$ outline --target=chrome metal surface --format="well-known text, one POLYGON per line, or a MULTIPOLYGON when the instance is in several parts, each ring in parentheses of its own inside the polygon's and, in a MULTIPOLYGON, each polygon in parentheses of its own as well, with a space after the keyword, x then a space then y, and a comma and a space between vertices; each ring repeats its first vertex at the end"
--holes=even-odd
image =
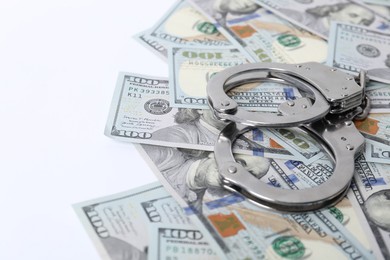
POLYGON ((351 120, 355 118, 365 118, 369 110, 370 103, 364 93, 365 84, 367 80, 366 75, 363 71, 356 77, 318 63, 306 63, 297 65, 270 63, 259 63, 255 64, 246 64, 230 68, 220 72, 209 81, 207 89, 209 104, 217 118, 226 121, 232 121, 221 132, 215 147, 215 157, 217 162, 221 184, 227 189, 239 192, 263 207, 296 212, 314 210, 336 203, 345 195, 353 176, 354 170, 354 159, 361 151, 364 145, 364 138, 355 127, 351 120), (273 187, 260 181, 235 160, 231 150, 233 142, 243 133, 259 126, 274 127, 287 127, 298 126, 314 136, 329 154, 334 164, 334 171, 331 177, 324 183, 318 186, 301 190, 289 190, 273 187), (279 114, 246 111, 239 108, 236 102, 228 97, 226 92, 238 86, 253 82, 276 82, 286 84, 291 84, 309 94, 305 97, 289 100, 278 107, 279 114))
POLYGON ((296 126, 316 120, 324 116, 329 113, 342 113, 361 104, 363 96, 363 87, 357 84, 353 76, 318 63, 311 62, 296 65, 292 64, 264 63, 257 63, 245 64, 233 67, 220 72, 210 79, 207 86, 207 91, 209 104, 217 118, 224 120, 228 120, 247 125, 258 126, 279 127, 296 126), (306 108, 298 107, 294 107, 294 112, 284 117, 267 113, 255 112, 249 112, 238 107, 237 103, 228 96, 226 92, 238 86, 253 82, 275 82, 289 84, 293 85, 299 89, 309 93, 312 104, 306 108))
POLYGON ((319 120, 311 124, 305 125, 305 129, 320 140, 322 145, 331 152, 330 157, 334 162, 334 171, 331 177, 324 183, 318 186, 306 189, 298 190, 290 190, 273 187, 265 183, 260 181, 242 166, 236 162, 232 153, 231 147, 235 139, 241 134, 254 128, 253 126, 247 126, 232 122, 223 129, 220 134, 214 150, 216 160, 220 176, 221 183, 226 189, 237 191, 248 197, 248 198, 262 206, 283 211, 290 211, 297 212, 302 211, 315 210, 336 203, 342 198, 352 179, 354 171, 354 158, 359 154, 363 147, 364 143, 364 138, 358 131, 353 124, 348 124, 344 122, 335 125, 329 123, 325 120, 319 120), (235 169, 234 174, 230 169, 235 169))

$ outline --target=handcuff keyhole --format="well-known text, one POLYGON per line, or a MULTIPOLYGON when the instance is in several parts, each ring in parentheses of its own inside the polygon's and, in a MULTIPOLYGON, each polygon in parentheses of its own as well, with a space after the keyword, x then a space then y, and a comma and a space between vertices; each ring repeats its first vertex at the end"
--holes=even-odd
POLYGON ((341 137, 342 142, 343 141, 344 141, 348 140, 344 137, 341 137))

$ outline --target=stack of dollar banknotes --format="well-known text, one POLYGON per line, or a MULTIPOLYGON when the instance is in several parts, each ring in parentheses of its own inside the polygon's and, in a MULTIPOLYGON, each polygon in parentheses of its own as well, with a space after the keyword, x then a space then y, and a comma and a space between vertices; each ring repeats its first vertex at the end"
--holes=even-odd
MULTIPOLYGON (((118 79, 105 132, 107 136, 126 142, 133 142, 160 181, 126 192, 77 204, 73 206, 103 259, 315 259, 390 259, 390 4, 389 0, 366 1, 328 0, 183 0, 176 3, 152 28, 133 37, 169 64, 169 78, 120 72, 118 79), (226 68, 245 63, 257 62, 301 63, 310 61, 319 62, 356 75, 362 69, 367 71, 370 80, 365 92, 371 100, 372 107, 366 119, 354 123, 366 140, 365 149, 355 161, 355 174, 347 196, 335 206, 316 211, 303 213, 284 213, 264 209, 251 203, 242 195, 225 190, 219 185, 217 168, 213 153, 214 144, 224 123, 214 118, 207 104, 206 86, 209 79, 226 68)), ((326 152, 309 136, 294 128, 278 129, 258 128, 244 134, 234 143, 235 158, 262 182, 283 189, 303 189, 321 185, 332 175, 333 165, 326 152)), ((300 97, 302 93, 294 86, 271 83, 251 83, 232 90, 229 94, 240 106, 249 110, 277 113, 280 103, 300 97)))

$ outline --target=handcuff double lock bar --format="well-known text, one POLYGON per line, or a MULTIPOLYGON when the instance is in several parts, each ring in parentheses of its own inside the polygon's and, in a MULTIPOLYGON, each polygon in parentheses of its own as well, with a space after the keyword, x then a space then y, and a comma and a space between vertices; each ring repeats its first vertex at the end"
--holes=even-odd
POLYGON ((367 116, 370 104, 368 99, 365 95, 366 75, 363 71, 356 77, 318 63, 311 62, 298 64, 260 63, 243 64, 217 73, 208 83, 207 90, 209 105, 218 119, 229 122, 220 134, 214 150, 219 172, 220 181, 223 187, 242 194, 252 201, 264 207, 284 211, 298 212, 319 209, 336 203, 344 196, 348 189, 354 173, 354 158, 362 151, 364 144, 364 138, 355 127, 351 119, 362 119, 367 116), (238 136, 256 127, 280 128, 285 127, 299 127, 312 135, 329 155, 334 164, 334 172, 326 182, 318 186, 306 189, 296 190, 290 190, 273 187, 260 181, 242 166, 235 161, 232 151, 232 145, 238 136), (289 100, 281 104, 278 108, 279 113, 252 112, 241 109, 226 93, 235 87, 254 82, 273 82, 292 85, 308 94, 305 97, 289 100))

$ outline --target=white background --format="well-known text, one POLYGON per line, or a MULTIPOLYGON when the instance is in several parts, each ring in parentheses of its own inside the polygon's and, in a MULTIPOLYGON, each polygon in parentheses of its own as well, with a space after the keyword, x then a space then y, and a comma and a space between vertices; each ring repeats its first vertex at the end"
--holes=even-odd
POLYGON ((132 144, 115 141, 103 135, 104 128, 118 72, 123 71, 168 77, 168 65, 133 39, 133 35, 154 25, 175 1, 171 0, 166 1, 146 0, 141 1, 119 0, 109 1, 75 0, 53 1, 3 0, 0 4, 0 172, 0 259, 99 259, 98 255, 72 208, 71 204, 131 189, 157 180, 132 144))

